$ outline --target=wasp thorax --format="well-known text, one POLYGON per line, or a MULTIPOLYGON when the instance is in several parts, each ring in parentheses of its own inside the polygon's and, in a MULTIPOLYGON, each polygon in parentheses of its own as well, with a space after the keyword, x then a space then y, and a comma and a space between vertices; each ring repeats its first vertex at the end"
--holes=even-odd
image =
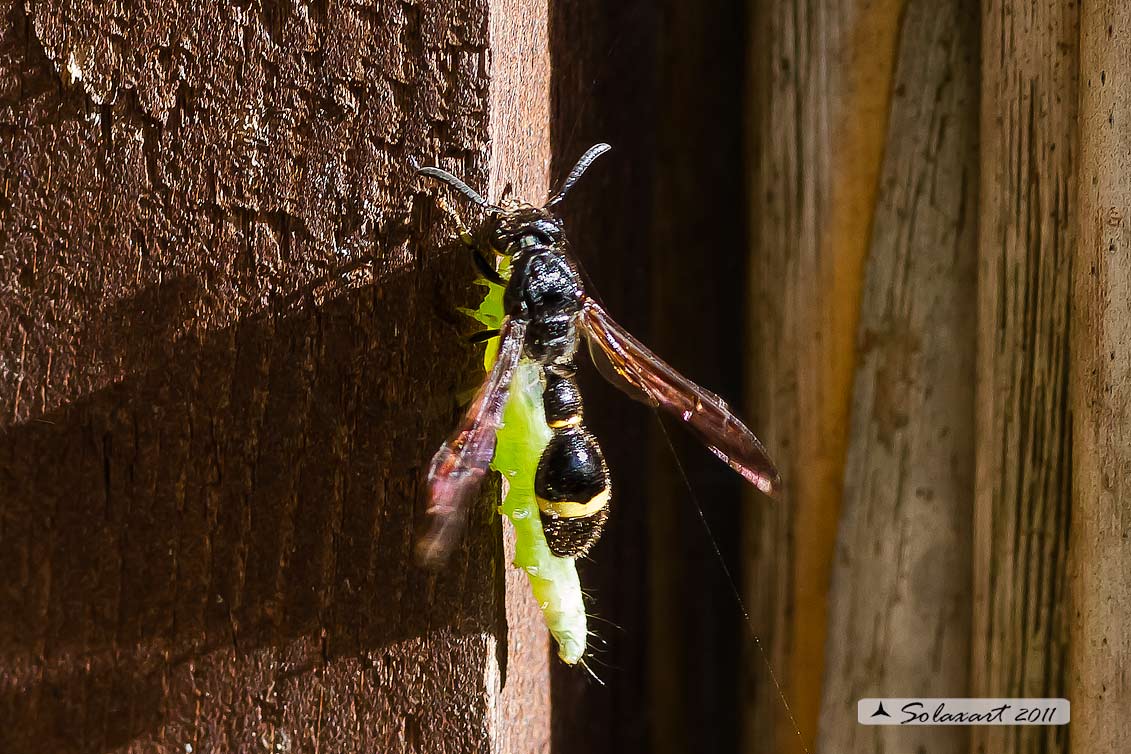
POLYGON ((524 319, 533 319, 555 314, 573 314, 580 310, 583 292, 577 273, 563 257, 552 249, 536 247, 515 256, 510 280, 504 295, 504 308, 509 316, 524 319))
POLYGON ((577 349, 578 338, 572 314, 560 313, 540 317, 531 321, 528 327, 524 346, 526 356, 544 365, 555 366, 572 363, 577 349))

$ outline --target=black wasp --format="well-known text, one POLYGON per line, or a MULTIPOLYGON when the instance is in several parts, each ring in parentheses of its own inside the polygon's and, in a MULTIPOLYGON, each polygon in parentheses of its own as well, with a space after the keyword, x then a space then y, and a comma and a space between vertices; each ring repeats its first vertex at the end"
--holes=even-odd
POLYGON ((675 371, 615 322, 586 291, 555 208, 595 159, 611 148, 598 143, 582 156, 560 187, 541 208, 511 199, 496 207, 452 174, 435 167, 419 168, 418 173, 446 183, 491 215, 472 248, 482 275, 504 287, 504 319, 500 329, 483 335, 501 337, 495 364, 473 400, 457 433, 436 452, 429 469, 427 527, 416 551, 422 563, 441 563, 454 543, 467 508, 485 476, 495 451, 496 437, 514 373, 523 358, 542 367, 545 420, 554 432, 540 459, 535 476, 535 492, 548 545, 555 555, 572 558, 585 554, 599 538, 607 518, 611 492, 609 473, 599 445, 584 423, 581 397, 575 377, 580 334, 586 336, 594 363, 606 378, 636 399, 675 415, 714 453, 764 493, 772 495, 780 486, 780 478, 763 445, 718 396, 701 388, 675 371), (479 251, 484 246, 511 259, 511 276, 505 281, 479 251))

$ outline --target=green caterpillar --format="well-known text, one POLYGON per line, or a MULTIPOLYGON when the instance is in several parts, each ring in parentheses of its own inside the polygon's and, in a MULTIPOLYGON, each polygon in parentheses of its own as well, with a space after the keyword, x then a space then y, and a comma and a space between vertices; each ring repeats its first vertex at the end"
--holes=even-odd
MULTIPOLYGON (((496 451, 491 467, 500 473, 504 481, 504 499, 498 511, 509 519, 515 532, 516 546, 514 566, 525 571, 548 628, 558 645, 558 656, 566 663, 572 665, 580 662, 586 650, 587 624, 580 584, 574 559, 553 556, 546 541, 533 488, 535 473, 540 457, 552 434, 545 421, 543 409, 541 368, 537 364, 525 362, 520 364, 513 379, 501 426, 498 430, 496 451)), ((498 328, 504 320, 503 299, 504 288, 481 279, 478 284, 486 287, 486 293, 478 308, 467 313, 489 328, 498 328)), ((484 360, 485 369, 489 372, 494 363, 498 346, 498 338, 488 342, 484 360)), ((504 256, 500 274, 508 276, 510 260, 504 256)))

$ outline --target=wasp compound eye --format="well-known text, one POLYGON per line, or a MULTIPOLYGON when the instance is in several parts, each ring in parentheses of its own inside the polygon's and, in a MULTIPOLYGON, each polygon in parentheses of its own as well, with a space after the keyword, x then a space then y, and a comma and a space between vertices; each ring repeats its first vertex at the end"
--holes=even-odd
POLYGON ((513 216, 504 218, 492 232, 492 244, 500 251, 513 253, 524 248, 551 248, 563 243, 564 235, 560 220, 543 209, 530 207, 516 212, 513 216))

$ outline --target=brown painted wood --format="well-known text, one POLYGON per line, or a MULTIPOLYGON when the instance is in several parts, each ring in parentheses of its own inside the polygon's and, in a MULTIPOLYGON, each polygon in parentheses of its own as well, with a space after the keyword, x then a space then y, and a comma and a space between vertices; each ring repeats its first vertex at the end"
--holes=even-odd
POLYGON ((224 3, 153 3, 148 13, 91 3, 3 3, 0 51, 0 272, 4 288, 0 319, 0 558, 5 574, 0 625, 0 751, 538 751, 548 746, 545 634, 520 580, 507 575, 497 519, 485 504, 450 568, 436 578, 417 570, 409 560, 423 468, 458 416, 456 393, 475 377, 477 357, 460 339, 467 325, 453 307, 468 301, 471 270, 435 201, 435 188, 414 181, 408 159, 442 163, 481 187, 510 180, 539 196, 546 190, 548 61, 545 3, 438 0, 413 5, 268 4, 262 10, 224 3), (506 96, 517 79, 528 83, 520 98, 506 96), (508 147, 487 158, 489 138, 508 147))
MULTIPOLYGON (((1078 4, 1061 2, 1020 3, 1009 0, 983 1, 979 276, 980 300, 977 459, 971 685, 974 696, 1057 697, 1065 695, 1071 442, 1068 395, 1070 274, 1075 253, 1078 4)), ((1065 752, 1067 727, 979 726, 971 729, 973 752, 1065 752)))
POLYGON ((1117 752, 1131 750, 1131 725, 1125 713, 1131 706, 1131 418, 1131 228, 1131 10, 1126 3, 1102 0, 1083 4, 1080 19, 1080 84, 1078 214, 1079 251, 1073 271, 1071 389, 1073 451, 1071 561, 1071 640, 1068 694, 1073 706, 1069 748, 1075 752, 1117 752))
POLYGON ((858 359, 840 526, 830 597, 826 671, 817 752, 967 752, 969 732, 961 727, 875 727, 858 725, 856 699, 869 696, 964 696, 968 689, 971 529, 974 464, 974 389, 975 385, 978 47, 976 1, 911 0, 901 17, 891 110, 861 307, 858 359))
POLYGON ((753 499, 747 520, 744 551, 747 603, 765 651, 794 713, 800 734, 795 730, 760 651, 751 651, 745 665, 745 751, 778 752, 812 749, 817 726, 825 650, 827 597, 843 480, 860 295, 885 135, 898 23, 904 0, 847 0, 816 4, 794 0, 757 0, 749 3, 750 209, 752 236, 750 302, 753 341, 749 377, 759 426, 787 485, 778 503, 753 499))
MULTIPOLYGON (((549 3, 545 0, 489 0, 490 81, 488 117, 491 137, 490 188, 492 198, 501 196, 508 183, 518 195, 536 203, 548 196, 551 153, 550 132, 551 74, 549 40, 549 3)), ((549 751, 551 731, 551 663, 559 663, 525 573, 510 566, 514 556, 513 534, 505 527, 505 552, 500 567, 504 569, 507 641, 502 663, 488 662, 485 684, 491 695, 491 749, 506 754, 526 754, 549 751)))

